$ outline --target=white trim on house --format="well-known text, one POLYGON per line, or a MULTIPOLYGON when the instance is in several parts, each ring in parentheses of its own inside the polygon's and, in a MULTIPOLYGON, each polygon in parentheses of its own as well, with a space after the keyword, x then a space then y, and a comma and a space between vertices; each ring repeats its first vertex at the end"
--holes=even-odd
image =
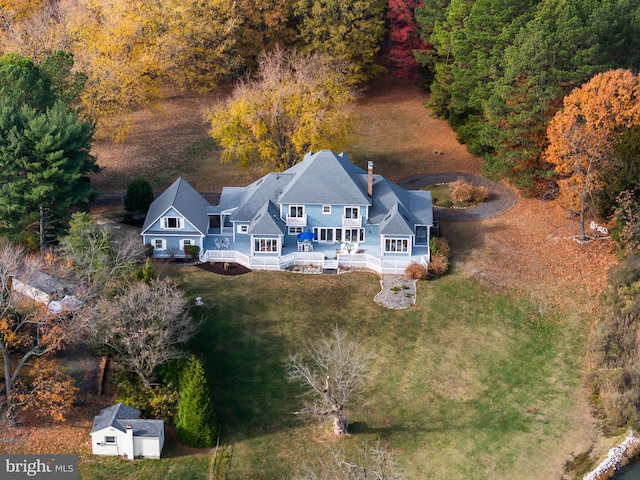
POLYGON ((151 238, 150 242, 154 249, 155 250, 166 250, 167 248, 166 239, 164 238, 151 238), (159 245, 158 247, 158 243, 159 241, 159 245))
POLYGON ((180 250, 184 250, 185 245, 189 246, 193 246, 198 244, 193 240, 195 239, 180 239, 179 248, 180 250))
POLYGON ((280 239, 277 237, 266 237, 264 238, 254 238, 252 242, 252 253, 280 253, 280 239))

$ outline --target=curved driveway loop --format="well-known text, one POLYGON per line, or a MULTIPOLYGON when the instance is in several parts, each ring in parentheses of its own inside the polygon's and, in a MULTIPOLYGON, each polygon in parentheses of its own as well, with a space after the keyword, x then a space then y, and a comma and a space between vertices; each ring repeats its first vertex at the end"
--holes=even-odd
POLYGON ((434 218, 440 221, 470 221, 491 218, 505 213, 517 203, 518 198, 515 192, 508 186, 488 180, 479 175, 467 173, 443 173, 439 174, 419 175, 401 180, 398 184, 407 189, 418 190, 430 185, 453 182, 461 178, 476 186, 485 186, 491 193, 490 198, 485 202, 474 207, 459 209, 438 207, 434 205, 434 218))

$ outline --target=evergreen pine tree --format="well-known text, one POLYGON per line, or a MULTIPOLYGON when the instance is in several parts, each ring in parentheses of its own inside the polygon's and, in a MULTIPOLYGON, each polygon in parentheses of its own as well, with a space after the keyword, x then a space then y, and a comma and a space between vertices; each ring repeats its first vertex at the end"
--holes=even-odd
POLYGON ((180 388, 178 406, 178 414, 177 431, 178 439, 181 443, 198 448, 213 446, 216 440, 217 434, 216 420, 212 405, 210 388, 207 381, 202 361, 193 355, 184 370, 180 382, 180 388))
POLYGON ((145 214, 149 208, 154 199, 154 195, 152 187, 149 181, 143 178, 137 178, 129 183, 124 200, 124 204, 126 211, 136 214, 145 214))

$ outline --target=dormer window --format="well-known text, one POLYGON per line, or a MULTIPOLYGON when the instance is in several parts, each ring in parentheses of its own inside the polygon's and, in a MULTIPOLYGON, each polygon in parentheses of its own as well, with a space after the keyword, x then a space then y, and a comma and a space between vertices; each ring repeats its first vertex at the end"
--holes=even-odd
POLYGON ((163 217, 162 222, 162 227, 165 229, 181 229, 183 228, 183 224, 182 219, 181 217, 163 217))

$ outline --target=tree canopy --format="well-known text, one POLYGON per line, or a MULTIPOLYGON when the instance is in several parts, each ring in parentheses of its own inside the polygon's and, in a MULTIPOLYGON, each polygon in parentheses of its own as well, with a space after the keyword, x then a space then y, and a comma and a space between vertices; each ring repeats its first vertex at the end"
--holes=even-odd
POLYGON ((296 14, 300 17, 298 28, 307 50, 326 53, 331 59, 349 63, 348 81, 351 85, 358 86, 385 70, 375 62, 385 32, 384 17, 385 0, 363 0, 355 1, 333 0, 298 0, 295 7, 296 14))
POLYGON ((82 118, 77 110, 64 101, 66 90, 56 90, 51 74, 23 57, 15 55, 0 56, 0 85, 5 86, 0 92, 0 181, 3 185, 0 195, 0 221, 5 232, 16 235, 37 220, 40 234, 40 250, 44 249, 47 230, 56 222, 69 216, 71 208, 85 205, 94 198, 95 192, 86 180, 87 174, 100 171, 95 159, 89 152, 94 132, 93 123, 82 118))
POLYGON ((416 53, 417 57, 429 72, 433 72, 433 80, 426 85, 432 92, 428 104, 437 116, 448 121, 471 153, 483 157, 483 172, 493 177, 508 176, 519 186, 536 195, 549 191, 549 164, 544 162, 541 155, 547 145, 546 129, 550 120, 561 106, 563 97, 597 73, 613 68, 637 66, 638 46, 634 39, 640 32, 640 24, 635 20, 640 7, 637 3, 618 0, 595 2, 588 0, 532 0, 525 2, 509 0, 425 0, 424 5, 415 9, 420 34, 423 40, 432 44, 435 50, 416 53))
POLYGON ((161 279, 149 283, 135 282, 123 289, 122 293, 110 299, 101 299, 95 309, 95 315, 87 324, 92 342, 99 347, 105 348, 122 368, 135 373, 139 376, 145 387, 149 387, 156 367, 170 360, 187 356, 185 351, 181 348, 196 332, 198 325, 191 318, 187 309, 187 301, 182 291, 169 279, 161 279))
POLYGON ((300 161, 307 152, 324 148, 340 150, 348 144, 352 128, 353 108, 357 93, 346 85, 346 73, 344 66, 319 53, 304 54, 294 51, 277 50, 260 56, 257 77, 239 82, 230 97, 209 111, 208 118, 212 126, 211 135, 224 148, 223 159, 237 161, 242 165, 261 164, 267 169, 285 170, 300 161))
POLYGON ((560 188, 559 203, 574 213, 579 213, 581 217, 581 236, 585 237, 584 222, 585 211, 589 209, 596 214, 594 195, 597 191, 606 187, 603 182, 603 173, 612 168, 614 163, 616 138, 640 123, 640 78, 627 70, 619 69, 595 75, 589 82, 574 90, 564 99, 563 108, 557 113, 549 124, 548 131, 549 145, 544 154, 544 158, 553 165, 560 176, 558 183, 560 188))

